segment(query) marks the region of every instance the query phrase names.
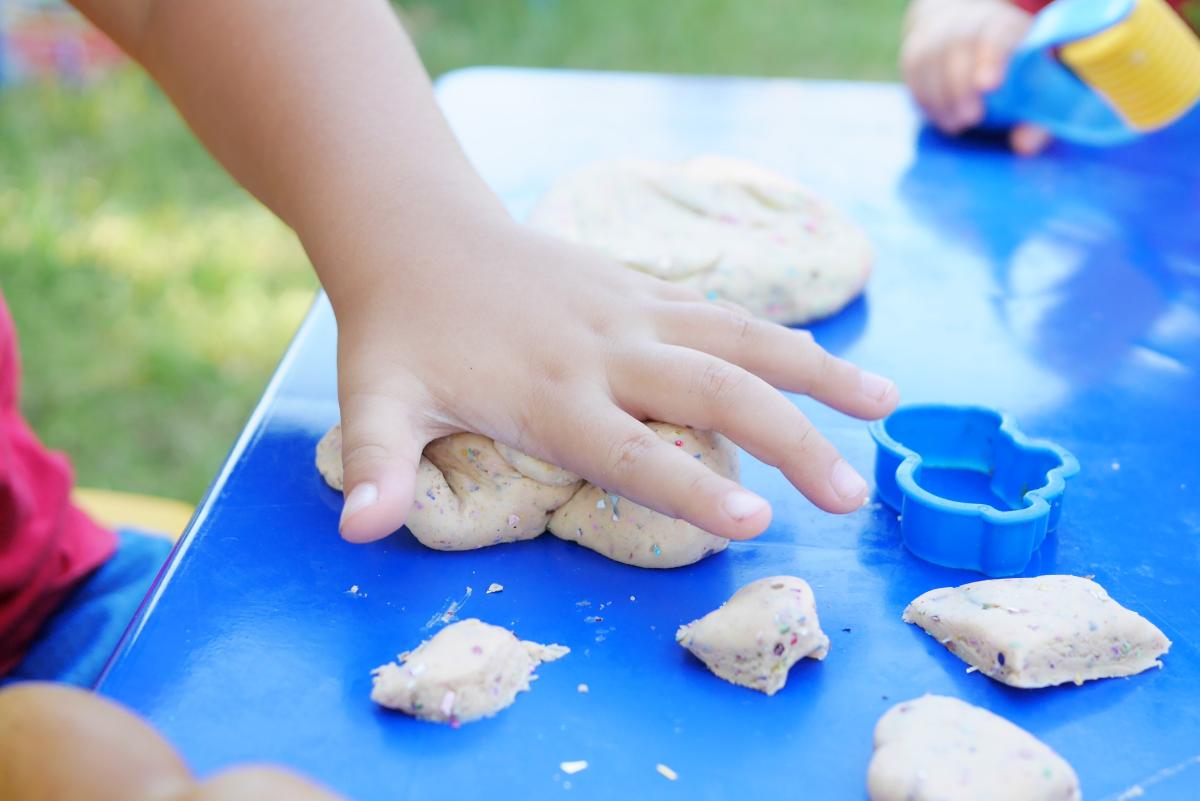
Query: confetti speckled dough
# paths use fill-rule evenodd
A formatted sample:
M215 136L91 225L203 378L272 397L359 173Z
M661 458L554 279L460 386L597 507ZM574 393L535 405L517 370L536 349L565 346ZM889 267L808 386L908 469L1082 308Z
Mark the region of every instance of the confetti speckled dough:
M401 655L399 663L389 663L374 670L371 699L381 705L428 721L455 724L492 716L513 703L517 694L528 689L535 669L540 663L556 660L569 653L568 647L519 641L511 631L471 618L447 626L409 653Z
M812 591L804 580L790 576L776 576L758 580L741 588L722 606L700 619L679 628L676 641L704 662L715 675L729 682L773 695L785 685L789 669L802 658L824 659L828 652L829 639L821 630Z
M576 542L614 560L645 568L668 568L691 564L726 548L729 540L707 533L682 520L673 519L620 497L592 484L584 484L567 503L554 512L549 524L550 532L561 539ZM737 452L730 442L718 434L662 424L649 424L659 435L723 476L736 479L738 473Z
M1104 588L1087 578L1065 575L1049 575L1040 577L985 580L957 587L932 590L915 599L904 612L904 622L915 623L970 665L991 678L1013 687L1032 688L1135 674L1162 664L1158 659L1172 644L1154 624L1110 598Z
M873 256L869 242L860 228L831 206L793 182L750 163L710 155L677 165L623 159L593 164L563 178L543 198L529 219L532 225L560 237L598 249L634 269L696 288L710 297L736 302L758 315L781 323L798 324L836 313L860 293L870 273Z
M893 706L878 722L874 735L875 750L866 775L870 801L1079 801L1081 795L1077 777L1068 763L1042 742L1014 724L986 710L949 697L929 695Z
M427 445L418 468L415 503L406 525L420 543L437 550L464 550L535 538L548 529L556 537L577 543L619 562L647 568L670 568L690 564L726 548L728 540L636 504L586 482L574 474L479 435L463 433L440 438ZM737 451L729 441L717 433L652 422L647 427L723 476L736 480L738 473ZM337 491L343 488L340 426L333 427L316 447L316 466L326 482Z

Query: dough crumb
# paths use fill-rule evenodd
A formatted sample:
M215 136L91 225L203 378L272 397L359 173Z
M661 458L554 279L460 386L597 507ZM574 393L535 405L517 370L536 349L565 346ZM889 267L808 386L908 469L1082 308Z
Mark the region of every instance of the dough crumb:
M588 762L585 760L577 760L573 761L565 761L560 763L560 770L569 775L573 775L582 771L588 768Z
M346 592L346 594L353 595L357 595L359 591L359 587L357 584L353 584Z
M932 801L936 799L986 799L990 801L1078 801L1081 797L1078 780L1071 766L1054 751L1026 731L991 712L950 697L928 695L893 706L877 723L874 734L874 752L866 774L870 801Z
M812 590L804 580L790 576L776 576L758 580L741 588L722 606L700 619L679 628L676 635L677 642L704 662L715 675L729 682L773 695L785 685L789 669L802 658L824 659L829 650L829 640L820 627Z
M493 715L512 704L518 693L529 689L534 670L540 663L554 661L570 652L566 647L518 640L512 631L471 618L449 625L411 651L400 654L398 662L385 664L373 670L372 700L385 707L398 710L423 720L457 725Z
M659 763L655 766L657 772L670 781L676 781L678 777L677 772L673 770L665 764Z
M504 586L498 583L491 583L486 590L486 594L492 594L501 592L504 590Z
M581 683L577 685L577 693L585 694L589 692L589 686L585 683Z
M968 672L978 671L1001 683L1018 688L1036 688L1130 675L1163 665L1158 658L1169 650L1171 643L1154 624L1110 598L1104 588L1087 578L1065 575L1049 575L1031 578L994 579L932 590L915 599L905 610L902 620L919 626L970 666Z

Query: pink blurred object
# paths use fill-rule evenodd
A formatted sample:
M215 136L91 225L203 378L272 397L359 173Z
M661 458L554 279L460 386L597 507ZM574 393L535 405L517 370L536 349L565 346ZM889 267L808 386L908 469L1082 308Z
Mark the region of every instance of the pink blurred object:
M74 9L62 0L0 0L0 84L36 78L56 77L73 81L84 80L123 61L125 57L118 47Z

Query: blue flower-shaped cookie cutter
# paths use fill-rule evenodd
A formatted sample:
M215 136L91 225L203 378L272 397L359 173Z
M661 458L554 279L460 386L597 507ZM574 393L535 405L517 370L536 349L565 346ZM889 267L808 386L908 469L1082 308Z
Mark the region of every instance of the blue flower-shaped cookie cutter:
M1009 576L1023 571L1049 531L1057 527L1067 480L1080 470L1076 458L1054 443L1026 438L1009 415L985 407L941 405L913 405L900 408L890 416L869 426L877 447L875 474L877 490L883 502L900 512L901 532L906 547L917 556L939 565L976 570L990 576Z

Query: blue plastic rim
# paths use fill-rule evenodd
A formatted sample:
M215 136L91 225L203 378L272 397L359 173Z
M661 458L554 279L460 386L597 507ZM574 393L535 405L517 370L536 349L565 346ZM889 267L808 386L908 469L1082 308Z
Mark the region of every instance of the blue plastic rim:
M1008 576L1022 572L1049 532L1057 527L1067 480L1080 470L1076 458L1053 442L1027 439L1011 416L982 406L914 405L901 408L884 420L872 423L869 430L877 445L875 478L880 499L899 512L904 545L918 557L943 566L975 570L991 576Z

